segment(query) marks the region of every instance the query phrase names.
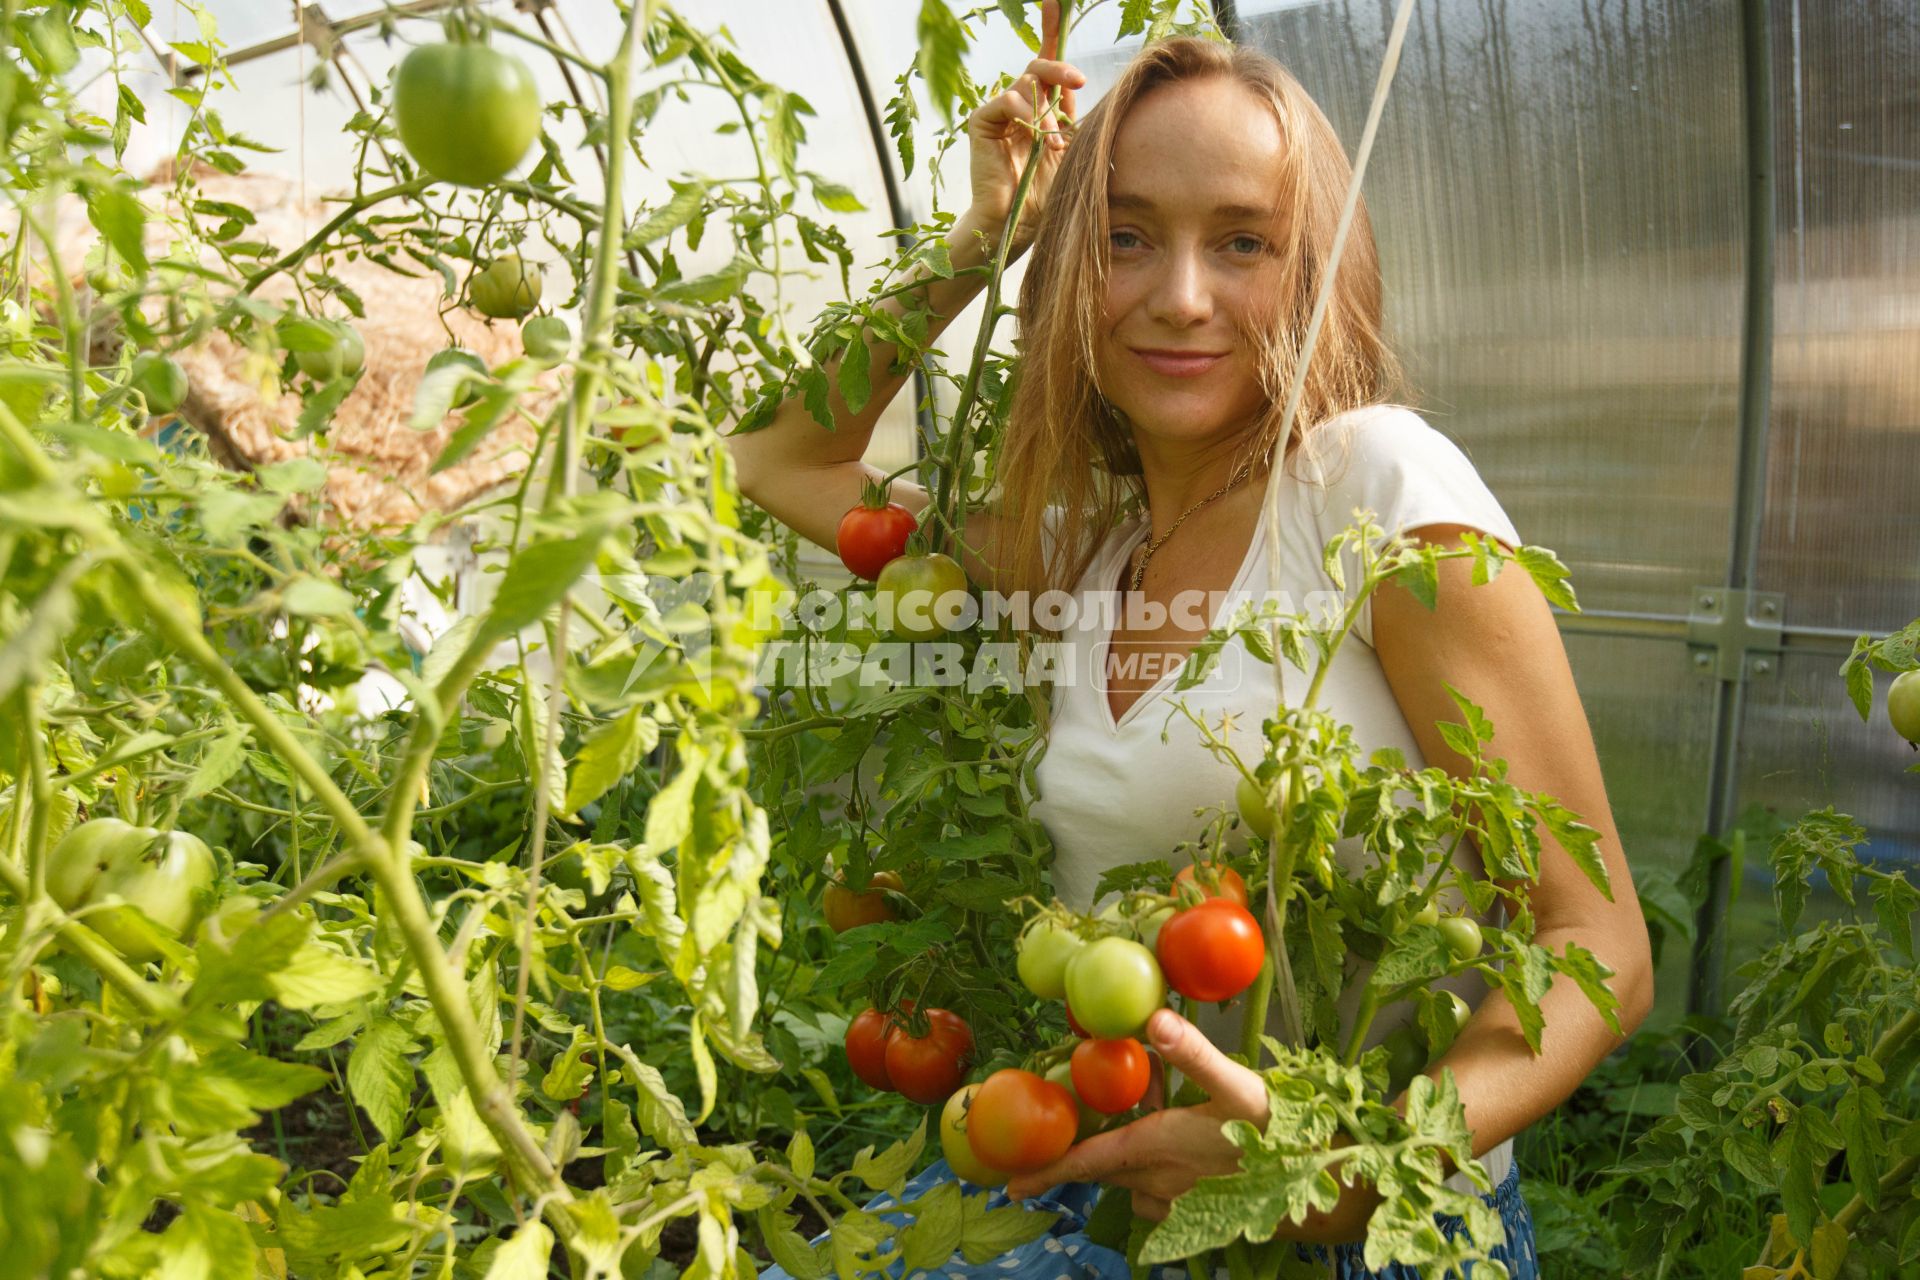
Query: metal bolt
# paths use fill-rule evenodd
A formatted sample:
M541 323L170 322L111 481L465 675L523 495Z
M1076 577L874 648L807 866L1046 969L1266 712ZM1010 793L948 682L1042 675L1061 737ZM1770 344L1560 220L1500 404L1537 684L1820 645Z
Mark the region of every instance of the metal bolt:
M1772 669L1771 660L1764 658L1757 658L1752 665L1754 675L1768 675Z
M1705 668L1709 666L1711 661L1710 655L1705 652L1698 652L1694 654L1694 666L1701 668Z
M1713 595L1703 595L1700 600L1701 608L1711 609L1717 607L1717 598Z
M1761 605L1761 613L1765 616L1772 616L1776 611L1776 604L1772 601L1763 601Z

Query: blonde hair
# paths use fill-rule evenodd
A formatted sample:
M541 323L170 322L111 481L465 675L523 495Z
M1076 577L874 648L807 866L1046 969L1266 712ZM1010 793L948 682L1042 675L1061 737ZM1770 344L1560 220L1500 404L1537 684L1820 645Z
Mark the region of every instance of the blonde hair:
M1351 176L1351 165L1332 125L1297 80L1278 61L1254 49L1183 36L1148 44L1080 124L1056 175L1020 294L1021 362L997 470L1005 588L1030 593L1074 589L1107 533L1128 508L1145 497L1129 428L1096 387L1094 339L1104 305L1109 230L1107 185L1119 126L1131 108L1157 87L1187 81L1228 76L1270 104L1282 135L1284 172L1274 197L1282 218L1281 277L1269 326L1253 334L1266 406L1248 433L1243 459L1274 459L1288 394ZM1382 335L1382 282L1378 255L1363 202L1350 228L1329 307L1309 366L1288 462L1319 425L1347 410L1387 400L1402 388L1401 371ZM1051 505L1060 508L1050 541L1045 533Z

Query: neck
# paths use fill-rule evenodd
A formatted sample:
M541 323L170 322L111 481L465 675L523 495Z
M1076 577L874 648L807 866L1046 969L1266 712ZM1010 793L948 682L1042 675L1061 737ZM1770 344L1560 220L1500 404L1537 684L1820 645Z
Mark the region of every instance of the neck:
M1149 441L1141 441L1140 456L1149 516L1150 536L1159 536L1193 506L1219 491L1245 462L1245 440L1237 438L1191 446L1178 450L1154 449ZM1261 459L1235 489L1235 493L1265 472L1265 461Z

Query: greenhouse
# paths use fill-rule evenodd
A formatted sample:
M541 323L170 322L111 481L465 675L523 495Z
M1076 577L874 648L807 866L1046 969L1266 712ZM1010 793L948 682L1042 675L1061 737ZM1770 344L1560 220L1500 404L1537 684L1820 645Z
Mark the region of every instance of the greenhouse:
M11 0L0 8L0 327L0 1278L1208 1280L1912 1280L1920 1259L1920 7L1880 0Z

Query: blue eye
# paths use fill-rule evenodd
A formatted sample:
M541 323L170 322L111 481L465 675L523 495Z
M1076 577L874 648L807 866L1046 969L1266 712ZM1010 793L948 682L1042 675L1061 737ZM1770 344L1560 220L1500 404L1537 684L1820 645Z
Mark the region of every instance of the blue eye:
M1236 235L1229 243L1235 252L1245 254L1256 254L1263 251L1265 247L1264 241L1253 235Z
M1113 249L1126 250L1138 247L1139 239L1135 233L1123 229L1110 233L1110 244Z

